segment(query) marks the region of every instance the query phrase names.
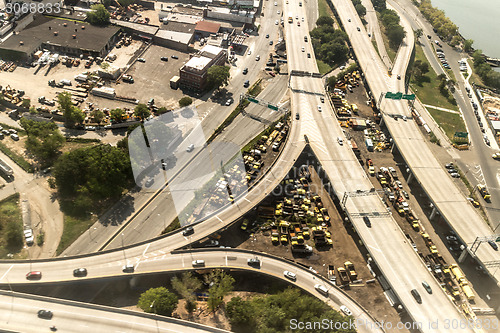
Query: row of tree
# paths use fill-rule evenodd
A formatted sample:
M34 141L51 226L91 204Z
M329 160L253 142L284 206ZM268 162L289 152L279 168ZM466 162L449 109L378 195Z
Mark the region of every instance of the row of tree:
M44 122L29 120L23 117L20 121L21 126L24 128L27 134L27 139L25 143L26 148L40 163L44 167L51 165L60 153L60 149L63 145L65 141L64 137L60 132L56 124L52 122Z
M342 30L333 28L334 21L331 17L325 16L320 16L316 23L317 27L310 32L313 47L317 58L322 61L331 66L346 61L348 58L349 50L346 43L347 39L347 35Z
M361 0L352 0L352 2L357 12L360 17L364 17L366 14L366 8L361 2Z
M214 269L208 274L203 275L203 281L190 272L183 272L180 276L176 276L171 280L172 288L176 293L170 291L164 287L152 288L141 294L138 303L138 307L144 311L150 313L154 313L167 316L171 316L177 307L179 298L186 300L185 309L192 314L197 307L197 299L196 292L202 291L204 284L208 286L208 297L207 302L208 310L212 312L217 310L224 302L224 297L233 290L233 286L235 281L232 276L219 269Z
M385 9L380 12L380 19L385 29L385 33L389 41L389 46L394 50L398 49L406 34L403 27L400 24L400 19L398 15L394 10L389 9Z
M321 301L309 295L304 295L299 289L290 287L283 291L273 295L255 296L245 301L240 297L233 297L226 307L226 312L230 320L232 331L245 333L248 332L256 333L293 332L292 319L298 322L334 322L340 328L342 323L348 323L343 327L351 327L347 324L353 319L350 317L345 317ZM357 331L351 328L343 329L332 329L325 327L318 329L314 329L314 332L334 332L353 333Z
M476 50L473 54L473 58L474 68L476 72L481 78L484 84L491 87L496 89L500 89L500 73L492 69L490 65L486 61L483 55L481 50Z
M458 45L462 40L462 39L458 32L458 27L445 15L444 11L438 9L433 7L430 0L422 0L418 6L420 11L423 15L431 24L441 38L446 41L452 46Z

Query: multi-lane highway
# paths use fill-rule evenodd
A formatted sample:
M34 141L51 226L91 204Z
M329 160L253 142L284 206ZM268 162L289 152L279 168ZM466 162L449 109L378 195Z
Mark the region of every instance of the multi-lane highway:
M15 332L36 333L53 331L68 332L107 332L112 333L141 332L160 333L187 332L200 333L204 332L223 333L228 333L228 331L196 323L163 316L159 316L128 310L112 308L104 306L18 293L0 290L0 327L3 332ZM47 310L52 312L52 318L42 318L38 316L38 310Z
M492 231L469 203L464 195L453 182L443 167L437 160L430 149L427 141L414 121L402 121L392 118L387 114L411 115L406 101L384 100L381 105L385 123L398 149L410 168L413 175L420 184L438 211L445 219L456 233L468 244L472 244L476 236L492 235ZM389 91L403 91L403 82L396 83L394 78L397 74L404 75L413 43L408 43L402 46L393 68L393 78L388 76L386 70L364 30L356 31L361 23L351 2L346 0L333 0L345 29L349 36L360 65L364 72L366 79L374 97L378 100L380 94ZM484 264L500 259L498 253L490 247L480 246L476 253L477 258ZM500 271L489 271L496 280L500 280ZM348 17L352 17L352 22L348 22Z

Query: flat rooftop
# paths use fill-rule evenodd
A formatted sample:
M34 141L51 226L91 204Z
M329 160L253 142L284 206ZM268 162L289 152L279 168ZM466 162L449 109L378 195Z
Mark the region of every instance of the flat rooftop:
M200 56L201 57L196 56L194 57L192 57L184 66L187 68L192 68L198 70L202 70L210 63L212 59L206 57Z
M166 30L160 30L156 33L156 37L168 40L172 40L183 44L189 44L193 36L193 33L186 33L174 31Z
M101 27L93 26L87 23L70 21L62 19L39 16L23 30L17 34L12 36L0 44L0 48L13 50L30 53L42 43L99 52L103 49L108 42L110 38L120 30L116 26ZM77 38L72 38L74 34Z

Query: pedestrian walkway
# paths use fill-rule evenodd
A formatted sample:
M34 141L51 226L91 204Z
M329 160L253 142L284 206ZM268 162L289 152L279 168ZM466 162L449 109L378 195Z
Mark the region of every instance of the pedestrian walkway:
M441 111L457 114L462 114L458 111L457 111L449 109L439 107L431 105L425 104L423 104L425 107L435 109Z

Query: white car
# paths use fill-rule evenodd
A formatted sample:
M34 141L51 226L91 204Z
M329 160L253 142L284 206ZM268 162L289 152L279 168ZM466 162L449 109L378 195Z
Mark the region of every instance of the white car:
M285 277L291 280L295 281L296 279L296 274L289 271L287 271L285 270L283 274L284 274Z
M350 316L352 315L352 312L344 305L343 304L340 308L340 309L345 315Z
M341 146L343 145L343 139L341 137L337 137L338 144Z
M279 23L279 21L277 20L275 20L275 25L278 25Z
M250 49L247 54L247 55L251 55L252 51Z
M192 266L194 267L205 266L205 261L203 260L195 260L193 261L192 262Z
M279 9L277 12L278 16L280 13Z
M257 61L261 60L260 59L260 55L257 55L255 59Z
M321 105L318 105L317 107L319 112L322 112L322 108Z
M302 52L305 52L305 47L302 47L301 51L302 49Z
M193 151L194 149L194 144L190 144L187 148L186 151L189 152Z

